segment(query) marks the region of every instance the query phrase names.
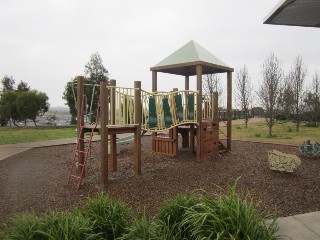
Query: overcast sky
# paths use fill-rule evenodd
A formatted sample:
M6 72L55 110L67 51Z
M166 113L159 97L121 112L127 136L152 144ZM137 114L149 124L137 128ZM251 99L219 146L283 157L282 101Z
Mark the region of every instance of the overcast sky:
M93 52L99 52L111 78L116 79L118 86L132 87L135 80L140 80L144 90L151 90L151 75L150 68L191 40L194 40L235 70L246 64L255 88L261 80L261 64L272 51L283 61L284 69L289 70L296 56L300 54L308 68L308 81L311 81L313 75L316 70L320 71L320 50L319 46L320 38L319 29L309 28L266 25L262 24L264 18L280 0L201 0L197 1L185 0L138 0L134 1L124 0L111 1L105 0L1 0L0 7L0 79L5 75L13 76L17 83L21 80L26 82L33 88L47 93L51 106L63 106L62 93L67 82L75 76L84 74L84 67ZM174 87L183 88L185 78L164 74L158 74L158 90L170 90ZM194 80L192 77L190 85L195 90Z

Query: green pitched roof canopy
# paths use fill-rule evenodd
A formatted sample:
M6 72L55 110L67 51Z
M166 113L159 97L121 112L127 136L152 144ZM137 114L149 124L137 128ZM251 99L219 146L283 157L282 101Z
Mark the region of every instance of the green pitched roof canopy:
M320 28L320 1L302 0L281 0L276 6L266 17L264 21L265 24L286 25L296 26L311 27L315 27Z
M203 74L208 74L228 72L233 72L235 69L231 68L208 51L196 42L192 40L166 58L156 65L149 70L154 71L167 73L186 76L191 76L196 75L196 65L202 65Z

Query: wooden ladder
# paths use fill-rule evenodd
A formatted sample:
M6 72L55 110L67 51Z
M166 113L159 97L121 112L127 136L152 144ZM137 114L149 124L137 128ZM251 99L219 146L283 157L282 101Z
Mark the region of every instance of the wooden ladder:
M72 177L73 178L78 179L79 183L78 181L77 189L79 189L81 185L83 177L84 177L85 173L86 166L88 161L89 155L91 148L92 140L95 129L95 127L90 128L89 135L85 136L86 131L86 126L81 126L79 134L77 140L76 149L75 149L72 161L68 178L68 185ZM79 158L82 154L83 158L83 163L78 162ZM80 148L83 142L84 146L83 150L80 149Z

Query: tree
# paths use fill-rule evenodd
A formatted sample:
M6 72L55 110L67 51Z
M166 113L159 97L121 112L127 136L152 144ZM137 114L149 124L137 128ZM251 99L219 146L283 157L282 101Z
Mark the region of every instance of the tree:
M95 120L95 113L97 108L99 95L100 95L100 89L99 87L100 81L109 81L108 75L108 71L104 66L101 58L98 52L91 55L89 62L85 66L85 81L84 92L87 99L85 108L93 114L89 116L89 121L91 122ZM65 87L62 98L66 101L66 105L69 107L69 111L71 115L71 124L75 124L76 122L77 109L76 108L76 94L77 90L75 78L74 80L69 81Z
M266 58L263 64L262 69L262 82L259 87L258 94L260 101L261 105L265 110L265 117L269 131L269 137L273 136L272 135L272 128L276 120L277 110L277 105L280 94L281 83L283 78L283 73L281 61L272 53Z
M100 84L100 81L108 81L108 75L109 75L108 71L104 66L101 58L98 52L92 54L89 61L85 66L85 73L86 75L93 83Z
M29 86L26 82L22 81L20 81L20 82L17 86L17 91L30 91L30 87Z
M280 91L280 95L278 100L279 112L278 116L280 115L281 118L290 119L292 118L293 109L294 99L294 95L292 87L292 83L289 77L287 76L285 79L284 83L281 87Z
M219 106L222 106L223 100L223 91L221 83L221 76L218 74L205 74L203 78L203 89L205 94L211 94L214 92L218 92Z
M2 84L2 89L3 93L5 91L10 91L15 89L15 81L11 75L10 77L6 75L2 78L1 82Z
M1 118L6 120L7 121L1 125L6 126L8 121L12 120L12 122L15 126L19 127L17 124L18 121L22 120L22 118L20 114L17 110L17 103L16 101L19 93L16 91L4 91L6 92L2 92L0 100L0 112Z
M238 71L237 70L236 79L236 89L237 93L236 96L242 112L245 123L245 128L247 128L247 126L249 119L249 108L252 103L252 90L251 83L248 71L245 65L244 66L244 67Z
M320 121L320 77L318 73L319 72L316 72L313 77L312 85L309 87L310 91L308 91L304 100L305 108L305 114L309 123L310 126L317 126L319 121Z
M307 69L305 67L301 56L297 56L293 65L292 69L289 74L289 79L290 79L292 83L293 101L295 122L296 124L296 131L298 132L302 120L301 119L301 114L303 113L304 109L304 84L307 73Z
M39 92L35 90L31 91L24 91L19 93L16 101L17 103L17 109L26 126L26 119L30 119L34 122L35 126L37 126L36 121L36 117L41 114L43 114L48 111L49 107L48 98L46 94L42 92Z

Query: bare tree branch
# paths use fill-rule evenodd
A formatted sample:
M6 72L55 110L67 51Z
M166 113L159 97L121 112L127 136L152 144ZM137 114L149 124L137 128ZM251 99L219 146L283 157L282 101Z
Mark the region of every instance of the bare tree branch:
M277 104L280 94L281 85L283 78L283 72L282 65L279 59L272 53L266 58L263 64L262 69L262 76L263 80L259 88L258 93L259 98L262 106L265 110L265 116L269 130L269 136L272 136L272 128L274 124L276 119L277 109Z
M244 119L246 129L249 119L249 108L252 103L252 88L249 74L247 69L245 65L243 65L245 66L238 71L237 70L236 77L236 97L238 103L239 103Z

